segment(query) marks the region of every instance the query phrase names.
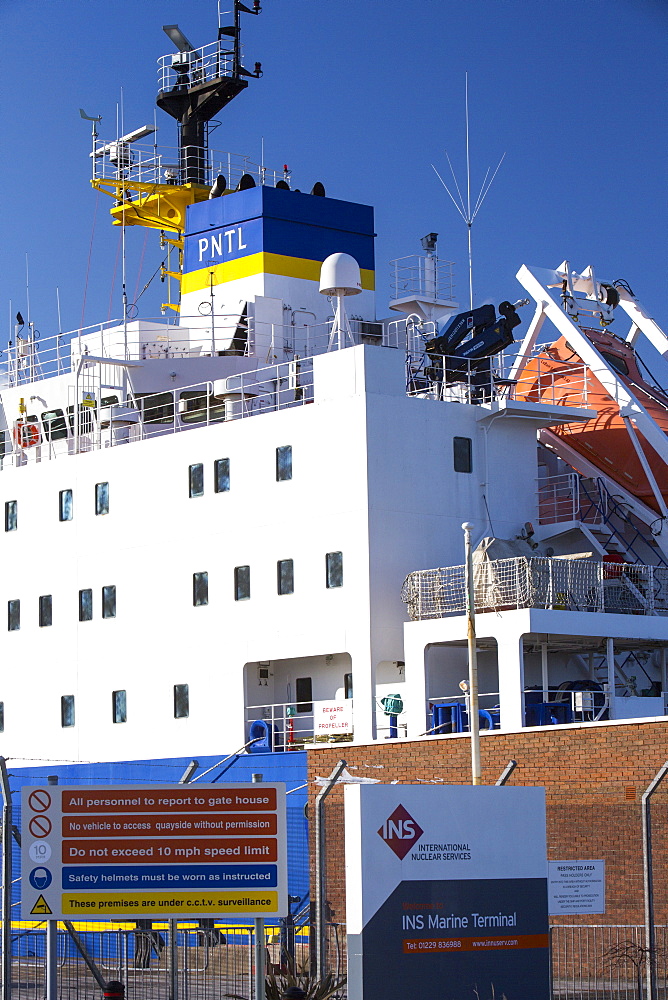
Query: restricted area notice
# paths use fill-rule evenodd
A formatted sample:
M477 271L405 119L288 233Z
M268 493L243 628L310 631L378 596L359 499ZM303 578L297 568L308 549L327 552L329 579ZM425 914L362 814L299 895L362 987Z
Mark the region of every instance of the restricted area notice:
M25 786L22 791L22 918L125 917L207 914L213 915L282 916L287 915L285 786L280 783L162 786Z
M549 873L548 894L550 915L569 914L605 914L605 860L564 860L548 862Z

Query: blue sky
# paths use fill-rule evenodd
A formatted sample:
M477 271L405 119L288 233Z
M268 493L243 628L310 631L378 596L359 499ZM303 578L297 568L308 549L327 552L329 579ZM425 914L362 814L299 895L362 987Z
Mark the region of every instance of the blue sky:
M260 59L265 73L221 113L214 146L259 158L262 136L267 166L291 166L294 186L308 190L318 178L331 196L376 206L378 315L388 316L389 259L419 251L419 238L431 230L439 233L439 255L455 261L459 301L467 300L466 229L431 168L433 162L446 177L445 148L464 179L464 78L469 73L473 188L477 191L487 167L507 155L474 228L474 289L476 301L514 299L523 293L514 276L520 264L554 267L567 257L578 270L593 263L600 281L624 278L664 329L668 330L666 286L668 117L665 110L668 56L668 2L662 0L265 0L260 17L244 16L243 39L248 65ZM177 22L196 47L216 39L216 0L0 0L4 81L1 111L6 136L0 154L3 233L0 261L0 329L9 327L9 301L26 315L25 254L30 258L32 316L43 337L57 332L56 287L60 290L63 330L79 325L86 290L85 323L121 315L120 275L111 289L119 232L111 227L107 199L100 197L89 262L96 197L89 185L89 130L78 109L104 116L101 133L115 137L116 106L122 87L126 130L153 122L158 57L173 50L161 26ZM128 230L128 289L130 300L163 259L156 235ZM156 280L142 300L142 315L157 315L165 288ZM160 142L175 145L175 125L159 111Z

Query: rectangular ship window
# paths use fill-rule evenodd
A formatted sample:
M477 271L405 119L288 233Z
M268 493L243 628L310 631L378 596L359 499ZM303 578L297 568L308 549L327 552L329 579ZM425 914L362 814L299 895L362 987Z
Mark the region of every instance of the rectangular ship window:
M214 461L214 491L218 493L230 491L230 462L229 458L223 458Z
M353 695L353 676L352 672L344 674L344 699L352 699Z
M102 618L107 619L116 617L116 586L114 585L102 586Z
M4 732L4 702L0 702L0 732Z
M281 446L276 448L276 480L281 481L292 480L292 446Z
M39 627L47 627L52 625L52 595L43 595L39 597Z
M248 565L235 567L234 574L235 600L238 601L245 600L250 598L250 568Z
M61 725L63 728L75 726L75 700L74 695L66 695L61 697Z
M174 718L187 718L189 715L189 691L188 684L176 684L174 687Z
M103 482L95 484L95 515L105 515L109 513L109 482Z
M59 492L59 519L61 522L65 521L69 521L73 519L73 493L72 489L66 489Z
M112 692L112 717L114 723L125 723L127 720L127 707L126 690L117 690Z
M20 629L20 600L8 600L8 631L15 631Z
M330 552L326 554L326 587L329 589L341 587L343 583L342 552Z
M204 496L204 476L202 463L197 463L189 466L189 498Z
M5 502L5 531L8 532L17 530L17 500Z
M79 591L79 621L81 622L93 620L93 594L92 589L83 589Z
M472 439L465 437L453 437L453 444L454 471L462 473L472 473Z
M278 561L277 566L277 589L279 595L293 594L294 590L294 572L292 559Z
M208 572L197 572L193 574L193 605L196 607L208 605Z
M312 698L312 677L296 678L296 705L298 713L309 713L313 711Z

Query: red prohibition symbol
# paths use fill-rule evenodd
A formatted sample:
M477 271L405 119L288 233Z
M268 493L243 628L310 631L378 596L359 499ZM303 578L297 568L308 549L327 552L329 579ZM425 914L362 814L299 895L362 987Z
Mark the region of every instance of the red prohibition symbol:
M49 818L42 815L31 817L29 824L29 830L33 837L38 838L46 838L51 832L52 828L52 824Z
M37 813L42 813L47 811L51 804L51 796L45 789L38 789L29 794L28 803L31 809Z

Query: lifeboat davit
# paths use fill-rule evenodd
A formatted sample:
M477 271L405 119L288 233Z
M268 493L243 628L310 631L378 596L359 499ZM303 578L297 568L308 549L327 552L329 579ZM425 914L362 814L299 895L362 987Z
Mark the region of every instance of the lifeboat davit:
M597 417L583 424L573 424L550 428L550 433L561 439L609 479L613 480L656 512L662 513L616 401L590 370L583 371L581 359L563 336L529 361L523 371L516 393L517 397L531 401L567 405L584 405L597 411ZM668 395L644 379L640 372L635 352L629 344L608 333L594 329L583 329L584 333L606 362L664 433L668 435ZM662 496L668 499L668 467L638 430L633 427Z

